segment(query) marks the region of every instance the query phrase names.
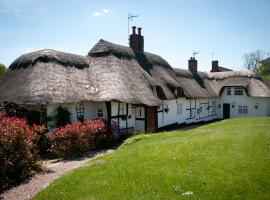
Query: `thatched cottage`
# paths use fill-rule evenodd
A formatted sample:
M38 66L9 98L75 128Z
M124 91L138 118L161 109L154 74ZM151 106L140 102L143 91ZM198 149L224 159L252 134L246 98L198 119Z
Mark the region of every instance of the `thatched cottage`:
M29 111L34 111L35 120L52 125L50 116L54 114L57 107L61 106L66 107L71 113L72 122L81 119L104 118L116 124L120 132L133 131L149 131L153 132L174 125L193 123L233 117L262 116L270 115L270 90L264 82L255 74L250 71L231 71L219 67L217 62L213 62L211 73L197 71L197 61L193 56L188 62L188 70L172 68L168 62L159 56L144 51L144 38L141 34L141 28L136 34L136 27L133 27L133 32L130 36L130 48L101 40L90 50L87 56L82 56L46 49L22 55L11 64L7 73L0 77L0 101L3 106L18 105L17 108Z

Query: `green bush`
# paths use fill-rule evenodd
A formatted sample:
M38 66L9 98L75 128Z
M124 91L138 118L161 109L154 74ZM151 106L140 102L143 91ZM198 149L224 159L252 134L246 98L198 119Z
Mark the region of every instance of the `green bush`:
M71 123L71 119L70 118L71 114L67 109L60 106L59 106L56 111L57 111L56 114L55 118L56 122L56 127L62 127L70 123Z

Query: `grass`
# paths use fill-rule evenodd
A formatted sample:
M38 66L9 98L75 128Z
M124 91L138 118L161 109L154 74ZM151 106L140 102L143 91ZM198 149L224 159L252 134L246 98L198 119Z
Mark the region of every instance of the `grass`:
M89 162L87 166L75 170L68 174L63 176L37 195L34 199L123 199L270 199L270 117L260 118L232 119L214 123L190 130L169 132L150 135L139 135L126 140L122 146L115 152Z

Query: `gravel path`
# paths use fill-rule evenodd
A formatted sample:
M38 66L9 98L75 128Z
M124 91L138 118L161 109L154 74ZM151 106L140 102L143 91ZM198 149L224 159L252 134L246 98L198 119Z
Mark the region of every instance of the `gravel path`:
M33 197L40 191L46 187L51 183L57 178L62 175L74 169L83 165L88 161L98 156L113 152L114 150L115 149L110 149L108 150L96 151L92 152L85 156L77 160L61 160L63 161L55 160L48 160L44 162L44 165L47 170L48 168L48 172L44 173L38 174L33 177L28 181L10 189L6 191L2 194L0 194L0 199L13 200L21 200L30 199Z

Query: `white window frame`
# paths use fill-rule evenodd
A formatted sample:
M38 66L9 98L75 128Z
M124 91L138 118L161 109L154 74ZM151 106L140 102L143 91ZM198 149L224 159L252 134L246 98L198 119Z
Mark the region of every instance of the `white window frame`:
M231 87L228 87L227 90L227 96L231 96L232 92L232 91Z
M98 118L103 118L103 109L102 108L98 108L97 110L97 114Z
M237 88L234 88L234 95L237 96L243 96L244 93L243 88L239 87L235 87Z
M243 115L247 115L248 113L248 106L239 105L238 108L238 113Z
M182 115L182 103L177 103L177 115Z
M216 101L214 99L212 102L212 115L215 115L216 113Z

